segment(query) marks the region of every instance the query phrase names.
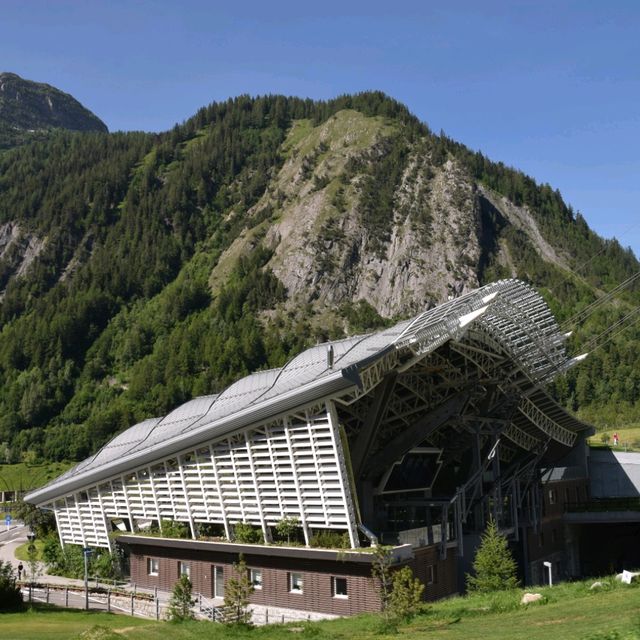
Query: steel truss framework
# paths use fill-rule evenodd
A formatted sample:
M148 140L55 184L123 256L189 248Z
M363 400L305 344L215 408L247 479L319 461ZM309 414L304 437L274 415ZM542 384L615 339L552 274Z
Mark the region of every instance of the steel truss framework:
M493 473L492 504L501 504L501 492L511 492L510 509L522 507L521 485L532 473L524 459L537 459L550 440L571 448L579 431L588 429L553 402L541 386L572 364L565 352L563 336L543 299L522 281L506 280L484 287L381 332L315 347L300 355L281 370L261 372L240 381L219 395L193 400L163 419L148 420L117 436L98 453L43 488L26 495L27 500L54 510L62 543L109 547L113 521L123 521L132 531L147 523L172 520L186 523L195 538L202 523L219 524L231 540L236 522L258 525L269 542L272 526L285 517L298 518L308 545L315 529L346 530L353 547L358 546L358 524L370 524L372 496L383 492L382 478L414 448L423 444L441 451L443 464L459 461L472 448L475 461L443 510L443 518L452 508L458 529L465 522L472 506L487 497L481 481L488 467Z

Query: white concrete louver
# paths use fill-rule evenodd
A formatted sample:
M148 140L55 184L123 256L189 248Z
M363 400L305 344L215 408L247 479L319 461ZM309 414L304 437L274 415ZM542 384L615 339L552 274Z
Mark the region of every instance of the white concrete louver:
M350 536L352 545L357 546L355 515L348 482L335 410L326 404L325 412L314 416L290 416L225 439L209 443L146 467L135 469L107 483L100 483L53 502L61 539L64 543L109 547L107 520L125 519L135 522L166 519L189 523L194 534L198 523L210 522L222 524L229 538L232 533L231 524L245 522L264 527L274 525L285 516L299 518L308 541L311 528L332 528L346 530Z
M461 339L469 327L505 351L533 382L547 380L567 367L563 336L543 299L523 282L508 280L488 285L378 333L346 339L308 349L279 370L263 371L244 378L217 395L193 399L163 418L147 420L118 435L101 450L48 485L27 495L26 500L55 509L62 542L109 547L110 520L127 519L131 524L167 519L185 522L195 536L199 522L220 523L230 538L235 522L248 522L261 527L268 536L268 528L286 516L299 518L308 542L311 528L333 528L348 531L353 546L357 545L355 508L334 403L351 404L375 387L390 369L406 369L448 341ZM538 409L524 406L528 416L569 440L567 435L550 423ZM514 437L525 447L528 441L513 425Z

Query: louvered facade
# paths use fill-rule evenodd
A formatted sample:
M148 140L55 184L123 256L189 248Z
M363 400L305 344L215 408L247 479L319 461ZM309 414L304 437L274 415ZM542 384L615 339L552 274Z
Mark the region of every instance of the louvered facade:
M115 526L135 533L166 520L184 522L195 540L203 523L217 524L231 541L237 522L258 526L269 543L274 526L285 517L298 519L306 545L321 529L348 533L352 548L377 538L394 544L407 540L440 545L443 554L470 529L478 529L491 514L508 530L516 531L535 520L537 505L532 481L540 465L564 457L589 429L556 404L545 390L545 385L579 360L566 355L564 336L540 295L521 281L507 280L486 286L382 331L317 346L300 354L283 368L249 375L217 395L193 399L163 418L147 420L121 433L95 454L49 484L25 496L28 501L54 510L61 542L108 548Z

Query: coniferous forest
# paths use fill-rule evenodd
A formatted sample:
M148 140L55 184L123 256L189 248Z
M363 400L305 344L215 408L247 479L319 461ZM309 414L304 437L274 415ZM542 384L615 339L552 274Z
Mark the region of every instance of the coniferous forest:
M512 275L495 258L498 246L506 247L519 277L539 288L562 323L639 270L637 258L615 240L601 240L555 190L429 129L397 102L376 91L320 102L275 96L252 98L245 96L210 105L167 133L75 133L59 130L0 153L0 459L79 459L94 451L117 432L144 418L161 415L194 396L218 392L236 379L259 368L280 366L308 345L344 334L370 330L392 320L380 317L365 301L354 300L334 310L336 320L327 328L313 322L314 302L294 310L285 306L288 290L268 266L273 250L263 240L283 198L273 180L286 160L294 123L303 121L313 129L344 109L353 110L394 130L373 153L355 150L334 197L336 203L349 188L358 192L358 203L348 210L372 230L374 254L388 242L389 209L393 207L403 170L416 147L434 168L455 161L471 182L488 188L531 212L543 237L564 259L562 266L542 257L528 235L488 209L483 209L483 259L476 266L480 283ZM597 348L585 362L556 383L554 391L561 402L598 426L640 420L639 328L632 326ZM638 286L627 288L574 329L569 348L575 354L640 303ZM211 279L212 270L249 228L255 231L252 248L229 259L224 279ZM311 159L326 152L321 143L306 156ZM267 193L270 206L255 209ZM324 188L323 176L316 176L316 188ZM429 212L416 213L428 221Z

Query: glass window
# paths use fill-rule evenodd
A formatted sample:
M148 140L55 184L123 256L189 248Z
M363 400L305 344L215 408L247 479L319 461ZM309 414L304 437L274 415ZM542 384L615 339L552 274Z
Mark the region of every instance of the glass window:
M159 560L155 558L147 558L147 569L148 575L159 575Z
M262 588L262 574L261 569L249 569L249 577L250 581L254 588L258 590Z
M213 594L214 598L224 598L224 568L221 566L214 566L213 571Z
M301 573L289 573L289 587L291 592L298 593L303 593L303 578Z
M428 565L427 568L427 585L433 584L437 583L437 565Z
M332 584L333 596L337 598L348 598L348 591L347 578L339 577L332 577Z
M181 576L186 575L190 580L190 565L187 563L183 562L179 562L179 576Z

